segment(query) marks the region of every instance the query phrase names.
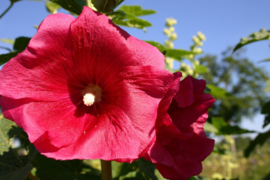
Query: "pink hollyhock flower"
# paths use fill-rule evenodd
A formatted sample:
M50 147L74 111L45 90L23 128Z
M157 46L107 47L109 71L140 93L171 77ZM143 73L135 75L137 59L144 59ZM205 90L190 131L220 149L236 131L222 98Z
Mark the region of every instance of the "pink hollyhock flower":
M204 80L198 80L194 79L190 76L186 77L183 81L178 81L181 77L181 73L174 73L174 79L168 91L163 99L160 103L158 111L159 111L155 129L156 129L156 136L153 141L151 146L145 156L146 159L152 161L163 176L166 178L178 180L185 180L194 175L198 175L202 170L201 162L212 152L214 145L214 140L207 138L203 128L204 124L208 117L207 110L213 105L214 100L210 94L203 94L206 83Z
M147 147L155 135L155 124L158 106L174 76L164 69L164 56L154 47L133 37L112 23L108 17L92 10L85 6L82 13L77 19L70 15L59 14L49 15L41 24L36 34L31 40L27 48L6 64L0 72L0 82L1 106L6 117L14 121L27 132L30 140L42 154L55 159L94 159L115 160L121 162L125 161L129 162L138 158L139 154Z

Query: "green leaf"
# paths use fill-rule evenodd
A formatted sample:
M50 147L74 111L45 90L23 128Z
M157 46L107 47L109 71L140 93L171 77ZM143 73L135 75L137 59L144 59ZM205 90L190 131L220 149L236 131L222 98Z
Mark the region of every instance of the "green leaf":
M237 44L233 50L233 52L234 52L244 46L251 43L269 39L270 33L270 32L265 29L261 29L260 32L255 32L247 37L246 38L242 38L240 42Z
M10 0L12 4L13 3L20 1L23 1L21 0Z
M2 176L0 174L0 179L3 180L25 180L25 179L31 170L32 170L33 166L30 164L28 164L23 167L15 171L9 172L11 173L6 173L6 174Z
M194 52L189 51L181 49L166 49L166 56L170 57L176 60L181 61L184 57L188 55L195 54Z
M31 39L32 38L26 37L19 37L17 38L16 38L14 43L13 48L15 51L22 51L26 48L28 44Z
M96 9L100 12L107 14L109 14L114 11L115 8L125 0L92 0L92 3Z
M218 131L216 127L215 129L215 126L210 123L206 121L205 125L204 126L204 130L208 132L210 132L217 133Z
M15 41L13 39L9 39L3 38L4 39L0 39L1 42L5 42L5 43L13 45Z
M140 16L154 14L157 12L153 10L148 10L150 9L146 10L142 9L141 6L136 5L134 6L129 6L126 5L122 6L118 9L124 11L126 13L132 14L136 16Z
M218 128L218 132L214 134L219 135L223 135L240 134L249 133L253 133L256 131L251 131L244 129L241 128L237 126L232 126L226 123L223 118L217 117L212 117L212 119L211 117L212 123L217 130Z
M214 85L207 84L207 86L211 91L212 92L208 92L215 98L220 99L228 98L226 97L231 95L229 94L228 94L226 90L221 88Z
M81 5L83 5L81 0L49 0L52 2L56 3L62 7L63 8L69 11L78 15L82 12L83 6ZM85 3L84 5L86 5Z
M261 112L263 114L270 114L270 101L268 102L267 103L263 105Z
M258 62L265 62L270 61L270 58L265 59Z
M263 127L264 129L270 122L270 113L269 115L265 117Z
M86 164L82 161L80 160L76 160L60 161L48 158L42 155L38 154L35 159L33 164L36 168L37 170L35 175L43 180L75 180L73 179L80 180L90 180L88 179L95 180L100 180L100 171L98 175L96 172L97 170ZM89 171L84 171L86 169Z
M145 27L149 27L153 25L149 22L143 19L138 18L134 15L126 13L125 12L125 16L123 19L123 16L122 18L123 12L121 16L118 15L113 17L112 20L115 24L128 27L134 27L140 29L144 29ZM120 13L120 11L116 11L118 12L119 15Z
M161 53L162 51L162 54L165 50L166 52L165 56L168 57L170 57L176 60L181 61L185 56L190 55L196 54L196 53L189 51L181 49L171 49L167 48L161 44L157 42L153 41L144 41L158 48Z
M164 46L161 44L157 42L153 41L144 41L152 45L153 46L154 46L159 49L160 52L162 52L166 51L165 48L166 50L165 46Z
M5 54L1 54L0 57L0 65L2 65L7 62L12 58L16 56L19 52L12 52Z
M247 157L248 157L253 150L254 150L257 145L262 145L264 144L266 140L270 138L270 130L268 131L267 132L258 134L256 138L250 142L249 146L245 149L244 156Z
M48 1L46 3L46 7L47 11L53 14L57 13L57 12L61 7L61 6L55 3Z
M270 80L269 78L266 82L265 92L266 92L270 91Z
M194 68L194 70L195 72L200 74L207 73L209 72L208 68L206 66L200 65L196 65Z
M1 113L0 118L0 155L1 155L6 151L8 151L10 147L10 142L9 144L10 139L8 133L12 127L13 126L17 125L12 121L5 119Z

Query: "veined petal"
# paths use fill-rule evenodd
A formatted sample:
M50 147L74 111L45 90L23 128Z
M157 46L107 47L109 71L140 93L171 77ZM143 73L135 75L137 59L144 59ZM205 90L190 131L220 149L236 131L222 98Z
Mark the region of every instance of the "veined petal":
M1 81L0 84L0 95L15 99L30 98L34 100L47 101L57 100L65 98L68 96L67 83L67 73L65 69L70 65L71 55L68 40L69 25L74 19L74 17L70 15L58 14L49 15L40 25L36 35L31 40L27 48L21 53L7 63L0 72Z

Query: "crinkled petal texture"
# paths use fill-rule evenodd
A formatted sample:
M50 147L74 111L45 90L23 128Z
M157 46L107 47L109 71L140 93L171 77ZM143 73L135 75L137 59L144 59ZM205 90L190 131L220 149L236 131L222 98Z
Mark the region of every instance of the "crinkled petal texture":
M202 170L201 162L212 152L214 145L214 141L206 137L203 128L204 124L208 117L207 110L213 105L214 101L211 95L203 94L206 84L204 80L196 80L190 76L186 77L183 81L179 81L180 75L175 73L174 75L174 79L171 84L169 89L160 103L159 108L158 116L156 124L156 137L144 158L148 159L154 163L160 172L165 178L179 180L185 180L194 175L198 175Z
M153 139L155 135L155 124L159 103L164 96L173 78L172 74L164 70L164 56L154 47L131 36L121 29L113 24L109 18L86 7L77 19L69 15L59 14L49 15L40 25L36 35L32 38L27 48L21 53L6 64L0 72L1 82L0 81L1 106L6 117L14 121L28 133L30 140L42 154L52 158L64 160L69 159L99 159L131 162L139 157ZM85 106L83 99L85 92L95 86L101 95L93 105Z

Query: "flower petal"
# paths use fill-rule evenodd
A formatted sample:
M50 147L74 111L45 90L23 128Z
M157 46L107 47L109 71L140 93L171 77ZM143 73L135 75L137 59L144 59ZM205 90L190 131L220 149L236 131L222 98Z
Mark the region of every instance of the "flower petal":
M84 118L86 125L79 139L74 143L69 146L64 147L53 153L47 152L43 154L49 157L65 160L66 159L95 159L112 160L116 160L120 161L123 159L126 161L131 161L138 158L139 153L140 141L136 131L133 126L131 121L127 115L118 108L114 106L103 106L104 113L100 114L98 117L94 117L87 115L84 116Z
M78 67L79 72L83 72L87 73L84 67L91 67L90 72L95 72L95 68L102 68L103 70L107 68L107 66L113 66L118 69L125 66L135 66L146 65L154 66L158 68L164 68L164 56L160 53L158 49L150 45L131 36L126 32L114 24L108 17L104 15L94 11L87 7L84 7L83 11L79 17L71 24L71 30L72 48L74 52L73 56L75 61L80 64Z
M173 75L167 71L159 69L149 66L131 66L124 68L119 76L124 80L115 86L119 86L123 83L125 89L122 94L122 100L116 105L119 107L126 113L131 120L141 140L141 146L140 151L142 152L152 140L154 136L155 132L155 122L156 122L158 106L161 100L164 96L173 77Z
M67 84L67 73L65 70L68 65L69 67L69 61L71 56L67 40L70 23L74 20L74 16L69 15L60 14L49 15L40 25L37 33L31 40L25 50L7 63L0 72L1 81L0 84L0 94L3 96L9 97L14 99L27 98L44 101L58 100L68 97L68 92L67 87L63 85Z

